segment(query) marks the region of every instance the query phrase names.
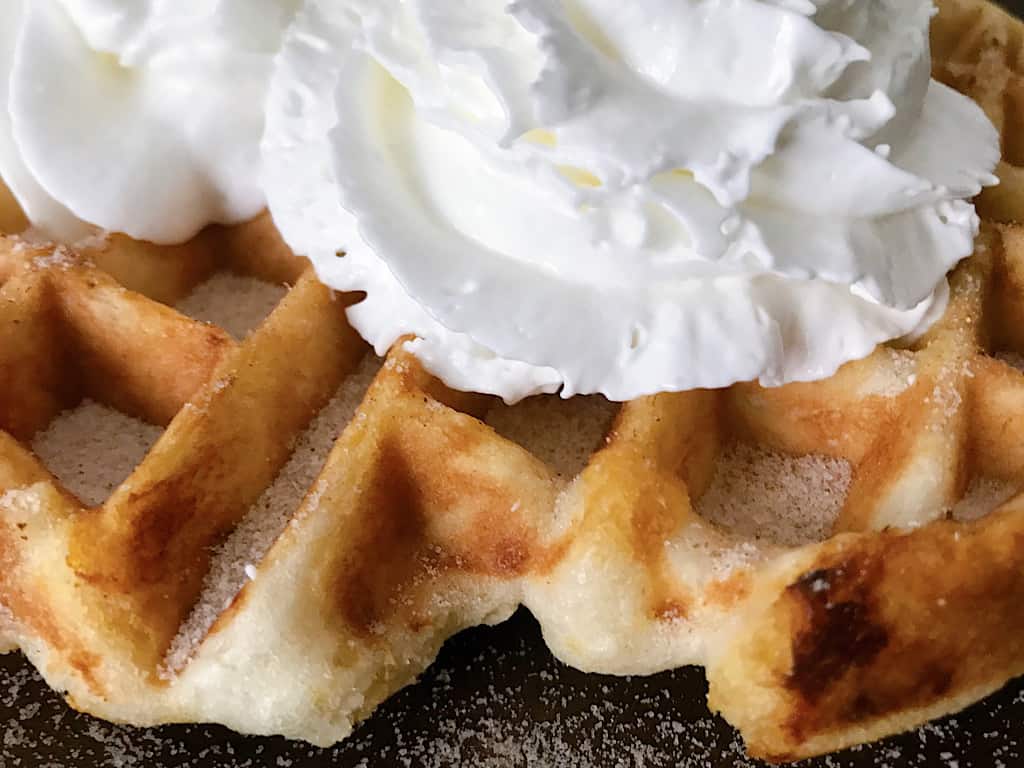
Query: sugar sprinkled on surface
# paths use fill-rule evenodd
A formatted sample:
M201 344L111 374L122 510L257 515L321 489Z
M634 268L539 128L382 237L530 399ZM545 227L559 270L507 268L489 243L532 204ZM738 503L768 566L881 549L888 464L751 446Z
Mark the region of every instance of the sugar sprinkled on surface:
M251 277L222 272L217 274L195 288L191 294L180 302L176 308L184 314L195 319L212 323L220 327L237 339L243 339L267 317L287 293L287 288Z
M917 382L917 363L915 355L911 351L882 347L878 353L884 356L884 364L876 365L871 368L872 374L865 382L863 394L891 398L897 397Z
M65 245L59 245L54 248L51 254L44 256L38 256L33 260L33 264L40 268L51 268L66 269L74 266L78 263L70 250Z
M960 410L963 403L963 396L957 381L950 376L941 375L930 396L924 400L938 408L938 418L931 421L928 427L933 431L941 431L945 430L950 420L954 418Z
M538 629L524 613L503 627L475 629L449 642L436 665L417 684L395 696L337 748L321 750L297 742L233 735L221 728L198 725L145 730L103 723L69 710L18 657L0 658L0 722L6 721L0 748L0 764L7 768L69 768L86 765L102 768L233 768L298 768L403 766L433 768L464 765L485 768L751 768L764 765L747 757L735 732L705 709L703 676L696 670L684 669L650 678L611 678L585 675L556 663L542 647ZM994 768L1021 765L1020 739L1015 726L1024 712L1024 690L1018 685L995 697L973 714L946 719L884 743L807 763L808 768L930 768L958 763L961 768Z
M330 402L316 415L307 428L297 439L291 456L274 481L264 492L222 546L215 551L205 578L203 594L171 645L164 664L168 670L176 670L185 662L197 643L201 641L218 616L230 603L247 580L258 579L258 564L289 522L319 474L338 435L351 420L382 362L370 353L343 382Z
M683 534L672 539L665 550L682 569L696 562L702 562L707 565L699 576L708 581L725 580L738 571L758 564L770 557L779 553L780 548L770 541L756 540L742 533L706 525L692 525Z
M963 497L951 510L951 517L957 521L966 522L980 519L994 511L1011 499L1021 490L1019 484L990 478L977 478L972 483Z
M96 506L104 502L118 485L123 482L142 460L162 433L163 429L87 399L75 408L62 412L42 431L36 434L31 443L34 452L65 487L88 505Z
M525 400L514 406L500 404L491 409L484 420L501 435L521 445L546 464L563 480L571 480L584 469L590 457L599 447L620 407L601 396L576 397L566 400L554 396L540 396Z
M737 535L784 546L796 546L824 540L829 536L845 501L852 478L852 468L847 461L818 455L793 456L739 443L726 448L718 459L711 485L695 506L701 516L718 524Z

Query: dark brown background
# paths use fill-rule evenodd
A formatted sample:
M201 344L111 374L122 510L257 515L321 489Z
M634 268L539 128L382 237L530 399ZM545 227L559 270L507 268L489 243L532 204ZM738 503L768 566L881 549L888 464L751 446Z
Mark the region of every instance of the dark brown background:
M705 682L700 670L685 669L645 679L625 679L583 675L554 661L542 643L536 622L523 610L504 626L467 631L448 643L434 667L419 682L390 700L345 743L328 751L276 739L243 738L218 727L192 726L142 730L111 726L73 712L44 685L18 654L0 656L0 768L298 768L400 766L526 766L738 768L758 765L744 757L741 744L730 726L709 714L704 704ZM1017 681L995 696L957 716L873 746L804 764L809 768L1012 768L1024 765L1024 682ZM1024 0L1007 0L1005 6L1024 14Z

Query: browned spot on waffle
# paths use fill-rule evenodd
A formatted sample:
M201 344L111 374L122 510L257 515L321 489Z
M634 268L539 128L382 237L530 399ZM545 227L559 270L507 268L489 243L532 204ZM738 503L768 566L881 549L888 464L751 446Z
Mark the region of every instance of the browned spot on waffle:
M991 324L994 334L994 343L998 348L1024 350L1024 233L1018 227L1004 227L999 228L1000 237L995 239L993 246L994 259L993 300Z
M988 662L972 658L985 652L971 644L977 630L963 626L961 639L954 630L935 643L926 628L941 624L966 605L953 605L984 596L984 603L1013 610L1007 603L1024 584L1024 577L997 570L979 594L977 584L966 589L954 580L900 568L911 558L920 558L911 545L912 537L886 537L879 546L854 549L834 565L807 573L787 589L791 601L803 609L806 624L794 635L792 667L787 682L799 696L788 726L798 741L817 730L840 727L938 701L955 685L963 688L973 667L984 674ZM1007 548L995 546L1015 558L1024 553L1024 531L1013 531ZM944 553L951 564L965 556L952 554L952 546L934 540L936 551L932 564L938 566ZM966 614L988 626L1005 624L1007 617L983 619L976 608ZM936 578L945 590L900 581ZM902 595L892 595L897 585L916 594L910 602ZM962 537L985 537L985 532L964 530ZM897 614L889 604L894 598L903 604ZM1024 618L1014 623L1024 631Z
M106 696L107 692L97 673L101 660L98 655L90 651L58 615L54 615L48 602L27 589L21 579L20 553L23 549L23 542L27 537L18 527L7 524L0 520L0 603L13 613L21 624L28 626L45 644L52 652L64 656L92 693L97 696Z
M37 458L26 448L21 445L10 435L0 429L0 454L3 454L4 461L0 463L0 496L5 489L26 487L38 482L43 482L52 480L50 473L43 467Z
M165 581L169 575L170 563L175 562L173 578L185 582L193 582L203 574L194 572L206 565L201 562L181 562L174 556L182 553L174 551L181 531L189 528L201 505L194 489L202 483L199 475L205 467L217 467L209 457L198 455L193 465L194 472L186 472L167 479L139 494L131 494L129 504L139 511L131 532L127 535L126 545L133 554L132 560L134 567L126 580L120 583L117 578L105 582L99 577L94 577L107 588L126 590L142 585ZM202 551L198 546L188 546L195 558ZM213 541L219 539L222 532L214 531L208 537Z
M161 589L170 590L168 604L178 603L178 589L187 584L196 586L203 573L195 573L203 562L197 561L206 545L216 540L226 524L222 522L210 531L208 522L196 530L197 517L212 500L200 499L201 488L212 482L219 482L225 470L204 451L197 451L178 472L128 496L120 507L127 513L116 517L101 509L91 511L76 520L69 560L80 576L105 591L129 593L159 584Z
M662 601L654 606L652 611L652 615L655 620L662 622L671 622L684 620L687 618L689 611L688 605L680 600L667 599Z
M83 679L95 695L101 696L106 695L105 689L99 681L98 671L102 659L96 654L81 650L75 650L68 654L70 664Z
M134 645L140 659L148 659L154 674L160 658L199 593L209 559L209 551L242 516L288 457L290 442L334 392L346 370L355 365L362 350L344 321L342 307L323 286L310 279L301 281L268 322L243 346L224 343L231 353L223 357L213 373L205 372L202 391L176 416L127 491L115 494L106 505L75 520L67 559L78 575L96 587L107 610L131 613L133 625L143 628ZM138 303L138 311L146 313L152 331L161 329L154 317L205 332L208 327L187 321L161 305ZM301 342L311 357L297 370L284 361ZM135 366L147 376L172 376L159 360L154 367ZM108 320L125 325L132 321L132 315L121 310ZM256 419L238 418L246 406L264 415ZM97 311L115 313L113 301ZM91 340L106 333L100 323ZM130 342L108 348L112 349L134 348ZM82 280L95 280L83 271ZM91 346L108 350L98 341Z
M612 452L623 450L623 456L634 452L649 461L651 466L682 479L694 498L699 497L710 483L714 467L714 459L721 442L721 428L722 392L698 390L684 393L667 393L638 399L624 404L606 441Z
M1018 606L1024 585L1024 503L1017 502L979 522L970 524L937 523L906 534L890 533L841 537L807 550L803 568L785 580L775 603L747 626L740 655L728 655L710 667L711 701L716 707L729 700L725 714L745 729L752 752L775 759L792 759L807 754L817 743L840 744L851 729L899 715L904 723L925 721L951 697L971 700L1002 685L1008 677L1024 672L1024 616ZM747 701L731 700L726 691L743 679L757 683L746 690ZM777 653L780 641L790 643L789 653ZM765 705L776 714L765 719Z
M66 367L65 342L57 321L51 286L45 276L27 271L0 286L0 383L0 427L22 440L27 440L62 410L73 403L79 388L77 372Z
M739 570L725 579L712 581L705 589L704 598L708 604L717 606L723 609L730 609L749 597L752 587L752 576L750 572L745 570Z
M368 492L367 505L377 513L365 517L359 530L353 532L354 540L351 559L339 570L338 594L341 614L350 627L364 637L379 633L390 616L398 610L402 592L423 575L451 565L451 557L442 550L429 550L426 514L421 496L410 475L407 462L401 452L392 446L385 446L380 455L372 487Z
M1008 480L1013 480L1024 477L1024 442L1017 437L1024 434L1024 374L1004 362L989 357L975 362L971 417L973 426L971 451L977 471L984 476Z
M365 638L400 616L411 627L422 626L425 611L420 602L430 599L429 584L444 574L454 572L508 580L524 573L544 557L535 529L525 525L521 515L514 512L516 492L484 474L459 468L456 457L476 451L488 437L488 429L454 413L442 413L443 426L408 421L401 435L383 442L376 457L371 488L360 505L370 513L361 516L344 566L336 570L341 576L338 587L341 615L349 626ZM433 458L425 460L424 450L429 450Z
M605 450L596 455L582 478L585 482L585 496L581 504L587 516L573 537L584 547L595 537L610 556L622 557L639 570L638 578L642 578L644 609L649 616L659 618L668 613L681 617L689 614L690 597L687 589L674 574L666 554L665 543L683 524L692 519L693 513L683 483L679 478L676 456L669 460L673 470L659 469L638 452L628 433L629 424L627 420Z
M787 590L804 610L803 629L797 629L793 642L793 661L788 684L813 706L819 701L850 667L867 665L888 645L888 631L874 620L875 608L870 604L871 594L868 585L879 577L868 572L882 567L881 563L851 560L805 574Z
M906 437L920 434L928 417L924 401L936 385L935 379L921 379L900 397L900 408L897 417L877 423L882 429L875 433L873 443L857 467L853 489L837 523L837 530L844 531L866 530L872 528L877 502L877 493L863 493L859 489L880 489L900 479L891 472L893 466L906 466L915 446Z
M682 503L671 494L664 494L660 488L651 487L641 502L634 507L631 522L631 545L635 559L646 565L648 580L648 600L651 615L660 620L678 620L686 617L689 612L688 600L684 596L686 591L674 575L665 551L665 544L677 531L689 506L687 502Z
M728 398L731 431L741 440L752 441L792 455L821 454L859 463L899 413L899 400L895 397L862 392L867 378L888 364L892 353L888 350L880 350L866 360L849 363L829 380L805 384L800 383L778 388L765 388L755 384L740 384L729 391ZM897 386L911 374L913 370L898 374L903 378L892 383Z
M124 290L108 277L82 267L60 271L57 278L63 283L59 292L69 345L81 375L85 393L122 411L155 424L166 425L201 386L206 383L223 355L233 344L222 330L183 318L168 308L148 302L139 297L125 301L120 298Z

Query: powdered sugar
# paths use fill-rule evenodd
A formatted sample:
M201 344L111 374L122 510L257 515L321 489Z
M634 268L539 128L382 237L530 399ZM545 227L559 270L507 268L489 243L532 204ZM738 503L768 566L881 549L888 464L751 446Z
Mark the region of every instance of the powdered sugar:
M944 372L935 386L930 396L924 401L934 406L937 410L938 418L931 421L928 427L933 431L941 431L945 429L950 420L954 418L960 410L963 403L963 396L960 390L960 384L955 377L948 375Z
M144 730L102 723L68 709L18 657L0 657L0 720L5 734L0 741L0 764L6 768L208 768L376 768L380 766L506 768L748 768L764 765L745 756L741 741L725 723L710 714L704 705L705 679L697 669L683 669L649 678L613 678L581 674L556 662L544 648L535 623L523 612L502 627L474 629L450 641L435 664L420 682L392 698L340 746L326 751L279 739L246 738L217 727L191 726ZM962 768L1010 768L1021 764L1019 723L1024 719L1024 691L1019 684L972 711L877 745L806 763L809 768L948 768L956 762Z
M62 269L67 269L77 264L78 262L70 250L65 245L57 245L50 254L36 257L33 261L33 265L41 269L53 268Z
M287 293L287 288L250 277L224 272L217 274L194 289L192 293L176 306L179 311L195 319L212 323L220 327L237 339L243 339L267 317Z
M744 444L736 444L725 449L717 461L711 486L697 502L696 509L699 514L741 537L786 546L795 546L823 540L829 536L845 501L852 478L852 468L847 461L816 455L796 457Z
M170 672L179 669L219 616L230 604L246 581L258 578L258 564L288 523L313 485L338 435L351 420L365 393L381 365L381 361L370 353L342 384L333 398L297 439L291 457L272 484L267 488L232 534L215 553L204 581L204 591L188 620L184 623L168 652L165 664Z
M103 405L87 400L76 407L59 414L46 429L38 433L31 442L31 448L63 485L89 506L101 505L119 484L124 481L145 456L163 432L161 427L154 426Z
M755 539L743 533L705 525L694 525L669 542L667 552L680 570L690 568L696 561L705 565L699 576L707 582L726 579L739 570L755 565L778 553L781 549L773 543Z

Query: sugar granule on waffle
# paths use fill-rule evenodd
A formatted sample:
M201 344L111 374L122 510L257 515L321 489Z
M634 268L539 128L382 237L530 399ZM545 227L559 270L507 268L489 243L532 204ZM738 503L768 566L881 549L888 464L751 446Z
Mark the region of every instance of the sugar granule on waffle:
M161 427L154 426L93 401L85 400L79 405L58 415L47 428L36 435L31 444L32 449L64 486L88 505L96 506L102 503L142 460L163 432Z
M731 575L746 568L752 567L763 561L776 550L775 546L759 541L754 541L734 532L705 526L698 528L694 525L685 536L667 546L667 552L676 564L681 565L700 559L707 564L703 577L708 581L728 579Z
M313 485L338 435L351 420L383 361L368 353L357 369L346 378L329 403L316 415L307 428L296 440L292 455L275 480L263 493L229 537L215 552L205 579L203 592L187 621L181 627L166 656L165 673L172 673L187 662L190 653L237 594L247 579L258 578L257 565L292 519L307 492Z
M242 339L262 322L287 293L287 288L248 276L237 275L229 272L220 272L195 288L176 308L184 314L195 319L211 323L224 329L236 339Z
M890 398L899 396L916 383L916 364L914 356L910 351L883 347L882 354L888 365L875 367L871 376L865 383L864 394Z
M745 538L786 546L798 546L823 540L829 536L841 510L852 478L852 471L848 462L823 456L791 456L744 444L735 444L724 451L717 465L711 485L697 503L696 510L702 516Z
M1014 351L1005 351L996 355L996 358L1018 370L1024 372L1024 355Z
M76 263L74 257L69 249L63 245L55 247L51 254L34 259L34 264L38 267L44 268L49 267L65 268L71 266ZM18 244L21 248L26 247L22 244Z

